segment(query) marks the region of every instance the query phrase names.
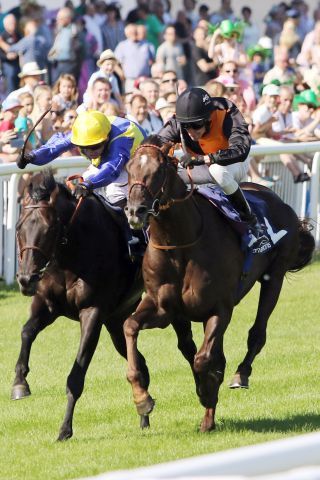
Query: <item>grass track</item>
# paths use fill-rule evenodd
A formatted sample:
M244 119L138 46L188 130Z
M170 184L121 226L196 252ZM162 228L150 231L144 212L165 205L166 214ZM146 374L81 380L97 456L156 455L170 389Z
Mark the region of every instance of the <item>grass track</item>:
M151 430L140 432L139 421L132 402L130 388L125 379L126 364L115 351L106 332L102 332L98 348L88 372L84 393L77 406L74 418L74 437L66 443L55 443L66 405L65 382L78 348L79 328L78 323L62 318L38 336L31 353L29 380L32 396L22 401L12 402L9 398L20 342L21 325L26 321L30 299L24 298L15 290L2 288L0 292L0 453L0 479L69 479L96 474L110 470L135 467L252 444L313 431L320 429L319 401L320 317L320 261L300 272L290 275L284 286L282 295L269 324L267 345L255 362L249 391L227 389L227 383L245 352L247 333L255 316L258 294L257 287L235 310L233 318L225 337L225 351L227 358L225 381L221 388L217 414L217 430L209 434L199 434L197 430L203 411L195 395L192 376L188 366L176 347L176 339L172 328L141 332L139 347L146 357L151 375L150 391L157 403L151 418ZM201 326L194 324L195 339L198 347L202 338Z

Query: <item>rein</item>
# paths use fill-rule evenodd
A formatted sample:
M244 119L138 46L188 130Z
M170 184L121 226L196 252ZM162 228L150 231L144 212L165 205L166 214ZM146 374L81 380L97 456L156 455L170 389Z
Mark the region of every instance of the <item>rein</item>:
M167 180L167 171L163 182L161 186L155 195L146 184L145 182L141 181L136 181L131 185L129 190L128 199L130 199L130 195L133 187L137 186L141 186L146 189L151 198L154 199L151 209L148 213L152 214L154 217L158 216L160 212L171 208L174 204L183 202L189 199L193 195L194 191L194 182L191 173L191 169L187 166L187 172L190 182L191 188L189 192L185 197L181 198L172 198L168 200L165 204L161 204L159 198L157 198L160 192L164 192ZM168 164L167 160L160 146L149 144L143 144L137 148L135 153L139 150L143 148L152 148L158 150L166 161L167 166Z

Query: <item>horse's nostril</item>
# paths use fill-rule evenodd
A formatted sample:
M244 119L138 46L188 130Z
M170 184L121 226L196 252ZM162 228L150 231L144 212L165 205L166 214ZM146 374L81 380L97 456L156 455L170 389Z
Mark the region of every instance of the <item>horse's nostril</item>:
M138 215L142 215L147 211L147 207L142 205L140 206L136 209L136 214Z
M35 273L31 275L30 278L30 283L39 281L40 279L40 278L39 274Z

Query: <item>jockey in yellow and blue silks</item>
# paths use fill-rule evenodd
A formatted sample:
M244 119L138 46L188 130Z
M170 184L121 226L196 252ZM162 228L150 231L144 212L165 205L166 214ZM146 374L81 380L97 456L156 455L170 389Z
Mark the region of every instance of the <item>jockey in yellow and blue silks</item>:
M70 133L55 133L46 144L19 158L17 164L19 168L24 168L29 163L37 165L44 165L55 159L64 152L70 150L74 145L79 147L81 153L92 163L83 176L85 181L77 186L77 196L85 196L94 189L110 186L111 190L106 192L106 197L112 203L121 203L127 196L122 184L127 183L127 174L124 167L136 149L145 137L145 131L134 122L122 117L106 116L98 111L89 110L80 113L74 123Z

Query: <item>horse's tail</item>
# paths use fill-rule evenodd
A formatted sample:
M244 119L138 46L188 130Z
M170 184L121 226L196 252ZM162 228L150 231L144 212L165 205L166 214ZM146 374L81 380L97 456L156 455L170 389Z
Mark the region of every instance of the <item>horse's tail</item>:
M290 272L296 272L302 269L311 262L312 256L315 249L315 241L313 236L311 233L313 227L307 220L303 219L304 220L299 220L299 247L297 255L292 265L288 270Z

